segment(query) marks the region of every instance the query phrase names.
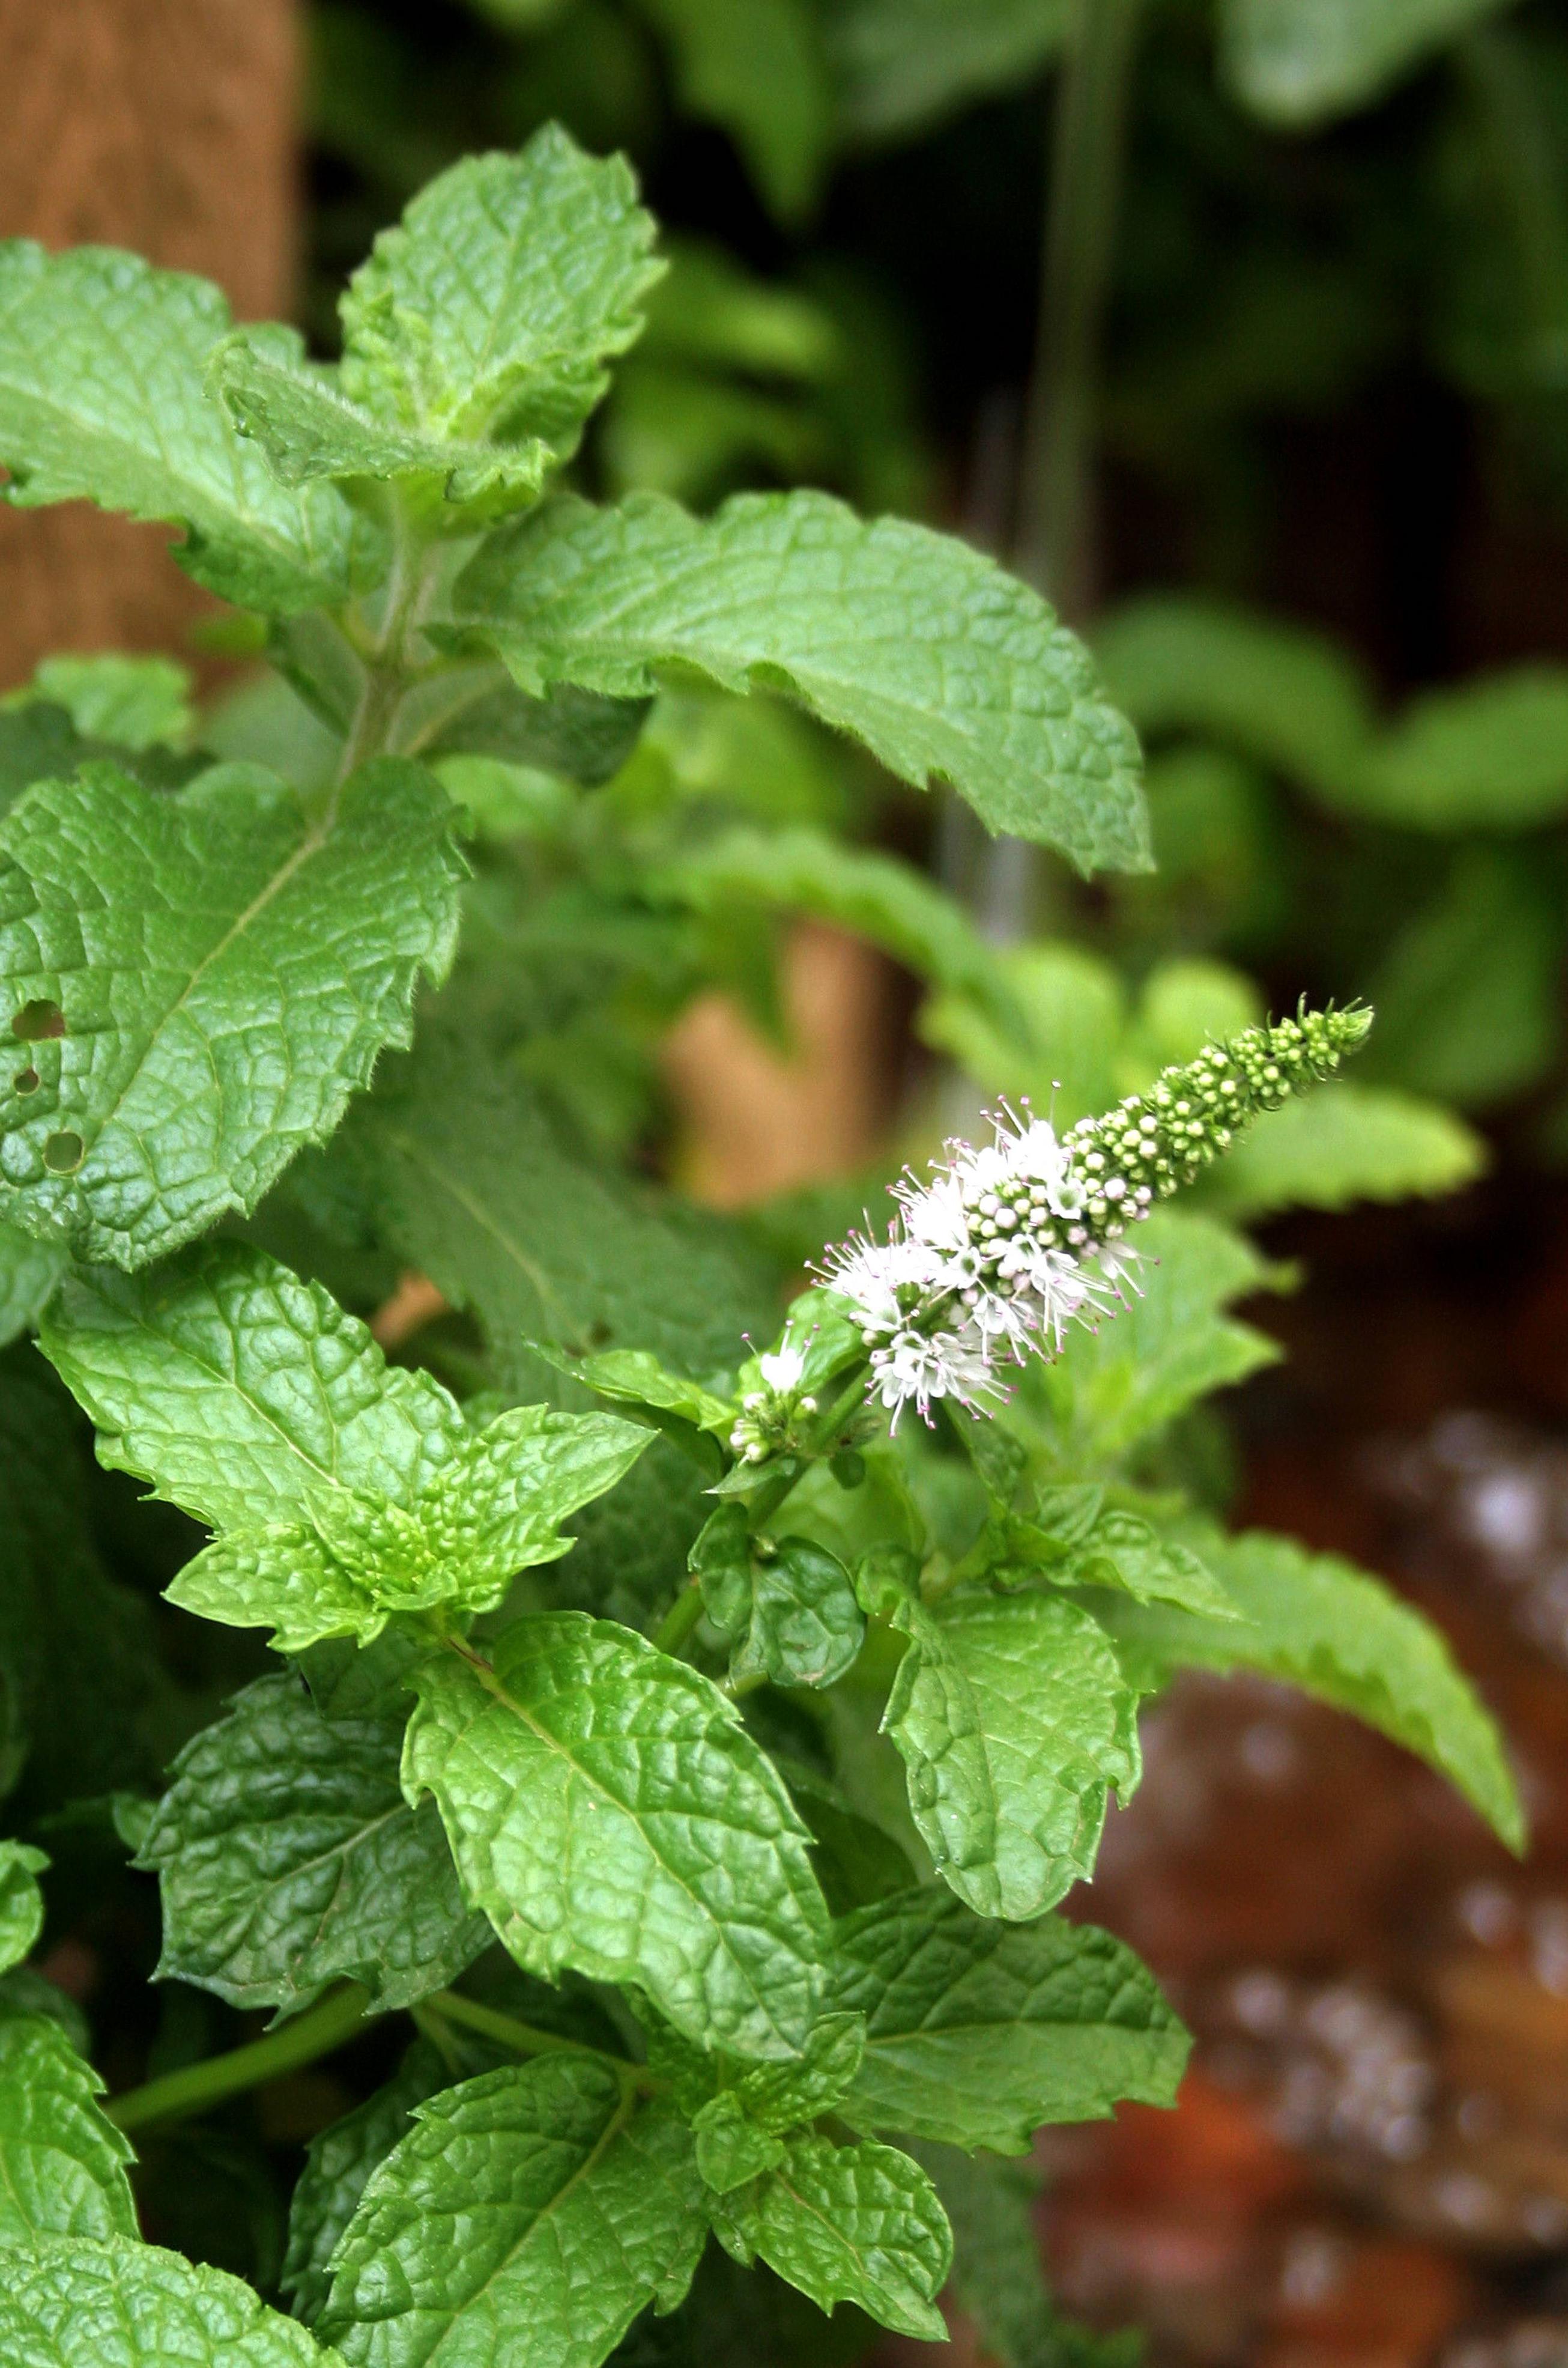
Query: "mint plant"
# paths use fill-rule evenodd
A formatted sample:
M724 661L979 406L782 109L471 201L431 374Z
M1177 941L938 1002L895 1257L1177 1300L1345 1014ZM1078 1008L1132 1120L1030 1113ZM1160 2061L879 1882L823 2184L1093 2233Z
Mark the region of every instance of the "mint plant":
M1113 1936L1056 1912L1139 1773L1138 1708L1182 1666L1260 1668L1358 1713L1430 1760L1517 1844L1520 1814L1496 1733L1435 1634L1367 1574L1214 1518L1182 1421L1271 1352L1226 1306L1272 1277L1241 1235L1161 1204L1332 1071L1367 1031L1354 1009L1240 1029L1071 1127L1012 1110L793 1292L782 1237L684 1209L639 1178L658 1037L682 1002L717 981L767 997L756 945L773 910L847 919L997 1028L1017 1013L1014 975L918 875L804 817L797 710L1088 867L1146 860L1135 738L1043 602L959 542L810 494L740 497L706 520L646 496L602 508L560 484L658 268L629 173L551 132L437 180L355 279L335 369L280 328L233 330L216 291L114 253L0 251L0 450L16 504L85 497L181 528L180 563L232 602L294 693L207 750L165 665L63 661L0 714L0 950L16 1063L0 1090L0 1475L13 1567L0 1645L0 1758L16 1837L0 1847L0 2339L36 2368L605 2361L821 2352L826 2310L846 2356L879 2327L937 2339L949 2280L1007 2362L1039 2358L1051 2329L1017 2167L1039 2125L1175 2098L1187 2041L1148 1973ZM80 2012L30 1957L85 1834L158 1883L162 1980L273 2021L230 2048L171 2037L107 2103ZM358 2103L314 2122L278 2260L236 2278L227 2236L156 2244L215 2171L165 2175L170 2135L217 2114L243 2155L247 2103L330 2056ZM395 1309L412 1267L452 1310L394 1362L355 1309ZM179 1517L84 1487L77 1408L108 1472L132 1475ZM130 1580L172 1565L157 1620Z

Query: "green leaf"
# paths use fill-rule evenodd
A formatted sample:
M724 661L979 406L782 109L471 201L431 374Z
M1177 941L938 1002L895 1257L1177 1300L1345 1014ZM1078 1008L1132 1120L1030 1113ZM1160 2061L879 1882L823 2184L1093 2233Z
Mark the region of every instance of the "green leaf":
M677 1417L682 1421L708 1432L726 1434L734 1423L736 1408L731 1401L719 1397L697 1383L668 1371L648 1350L608 1350L580 1360L573 1370L591 1389L616 1401Z
M74 2237L7 2248L0 2300L0 2353L27 2368L335 2368L336 2354L323 2352L306 2331L265 2305L250 2286L233 2276L124 2237L98 2242Z
M339 604L349 591L352 515L333 488L290 491L278 484L259 452L248 449L205 391L206 363L233 327L227 302L216 286L186 274L153 269L136 256L85 245L52 258L29 240L0 245L0 461L12 474L6 498L22 507L86 498L106 508L184 527L186 539L174 554L195 579L244 607L281 613ZM268 332L254 333L265 351ZM288 346L290 332L270 332Z
M693 1548L693 1566L699 1574L708 1614L734 1645L730 1675L735 1684L764 1676L780 1686L829 1686L844 1676L858 1656L865 1638L865 1621L847 1571L838 1556L807 1538L790 1534L776 1542L750 1539L744 1513L737 1504L725 1504L715 1513Z
M1485 1169L1487 1147L1474 1132L1442 1106L1399 1091L1337 1080L1262 1116L1215 1168L1207 1198L1229 1215L1246 1222L1293 1205L1338 1210L1358 1200L1394 1201L1415 1196L1437 1197L1462 1189Z
M608 380L604 364L632 343L641 329L641 301L664 268L650 256L653 222L637 205L634 177L623 158L590 158L553 123L538 131L521 153L468 158L437 178L407 208L401 225L381 233L344 297L343 390L369 414L426 438L518 446L537 437L558 460L569 458Z
M497 650L523 689L538 693L558 679L620 697L651 691L658 666L681 666L734 691L763 686L785 691L828 723L863 741L889 769L918 787L949 780L992 829L1058 845L1085 871L1099 865L1147 869L1147 843L1134 735L1100 693L1083 649L1035 594L964 544L901 520L860 521L838 501L812 493L738 496L701 522L658 495L634 496L613 509L563 498L490 539L457 581L454 609L472 635Z
M1359 778L1358 808L1377 820L1433 833L1526 829L1556 820L1568 809L1568 669L1540 665L1480 677L1417 698L1369 752Z
M1458 853L1444 888L1395 935L1372 985L1379 1021L1367 1066L1410 1090L1478 1109L1537 1083L1551 1064L1562 1037L1561 987L1563 934L1560 898L1533 859L1473 846Z
M472 1437L458 1405L426 1373L390 1366L364 1325L343 1312L319 1284L303 1282L262 1251L236 1241L199 1245L153 1276L126 1278L106 1269L78 1272L59 1297L42 1338L46 1353L98 1428L100 1462L149 1481L154 1492L216 1527L239 1529L294 1520L310 1488L334 1486L407 1500L460 1454Z
M1042 2273L1036 2207L1040 2180L1023 2166L982 2156L973 2159L943 2146L917 2146L914 2151L932 2179L951 2223L955 2246L951 2290L960 2307L974 2321L986 2354L1003 2368L1139 2368L1143 2340L1135 2331L1102 2336L1056 2316Z
M705 2184L721 2196L779 2166L786 2157L783 2142L748 2119L741 2100L732 2089L718 2094L699 2110L692 2123L698 2166Z
M596 786L610 779L633 752L650 707L647 699L612 700L561 684L543 699L531 698L516 689L499 665L491 663L472 671L469 695L452 702L422 745L422 754L432 762L455 755L484 755Z
M949 1596L934 1611L912 1600L893 1616L912 1639L895 1677L882 1724L907 1763L910 1809L943 1880L979 1914L1024 1921L1039 1916L1091 1870L1111 1787L1130 1793L1140 1771L1133 1703L1108 1641L1093 1618L1058 1596L1042 1594Z
M109 758L150 789L168 790L178 786L210 766L210 758L176 755L159 744L140 752L119 744L85 736L74 725L65 709L23 691L0 703L0 814L7 812L23 791L40 780L68 778L86 760Z
M1277 1360L1279 1353L1272 1340L1221 1313L1229 1301L1276 1284L1281 1276L1242 1236L1201 1215L1160 1211L1139 1229L1135 1295L1127 1309L1098 1332L1073 1331L1062 1356L1042 1372L1040 1389L1076 1463L1112 1462L1163 1429L1196 1401Z
M435 1807L409 1808L399 1786L402 1718L324 1718L296 1675L267 1676L239 1695L230 1714L184 1748L136 1862L159 1875L165 1934L159 1975L208 1987L235 2006L297 2013L337 1980L361 1981L378 2010L399 2009L449 1985L491 1941L487 1920L468 1909Z
M196 727L191 702L192 678L187 668L166 657L103 653L92 655L63 654L43 659L36 669L33 689L39 698L66 710L76 733L143 753L164 744L176 748L186 742ZM58 767L41 767L34 779L58 771Z
M572 1156L531 1090L497 1072L480 1047L427 1026L411 1060L388 1066L375 1094L354 1115L339 1152L359 1179L381 1235L452 1301L478 1315L503 1380L532 1394L528 1342L555 1341L575 1355L609 1347L645 1348L676 1372L733 1366L745 1332L773 1329L771 1274L719 1221L697 1215Z
M278 2282L297 2317L312 2325L323 2315L331 2285L331 2260L372 2174L411 2129L414 2109L450 2083L450 2074L431 2042L420 2038L408 2049L396 2073L358 2107L312 2138L290 2204L287 2251Z
M0 1349L8 1346L23 1333L36 1327L69 1265L68 1252L55 1244L38 1241L13 1225L0 1224Z
M919 1016L919 1032L929 1044L958 1061L987 1094L1028 1098L1040 1111L1053 1111L1059 1126L1106 1109L1124 1087L1118 1063L1126 1027L1126 996L1112 965L1079 947L1050 943L1010 951L1001 962L1017 1016L1011 1019L969 989L947 991L928 1003Z
M455 946L460 861L449 840L450 808L423 768L384 759L361 768L326 815L312 823L292 789L256 768L214 767L176 797L153 795L111 766L90 766L74 783L38 783L0 825L0 989L10 1008L19 1065L0 1087L0 1216L82 1254L135 1268L179 1245L232 1209L249 1211L300 1148L328 1134L385 1045L409 1042L412 996L420 973L440 977Z
M1109 1933L1048 1916L1027 1925L996 1922L975 1915L951 1894L927 1886L905 1891L842 1918L835 1928L831 1998L865 2017L866 2046L853 2087L835 2110L858 2131L892 2131L1008 2155L1026 2153L1040 2124L1104 2118L1124 2099L1164 2106L1173 2103L1191 2043L1143 1964Z
M106 2238L136 2235L136 2214L125 2167L133 2157L130 2145L95 2101L106 2085L76 2052L58 2021L26 2013L0 2019L0 2246L6 2247L4 2284L9 2285L12 2262L8 2248L40 2237ZM5 2303L0 2300L0 2329L5 2328Z
M0 1841L0 1974L19 1964L30 1954L43 1928L44 1902L37 1878L51 1862L46 1852L15 1839Z
M908 2156L874 2142L837 2147L823 2137L801 2135L789 2142L783 2165L754 2184L716 2201L714 2228L728 2250L746 2267L758 2257L824 2310L852 2301L885 2327L925 2340L945 2341L948 2329L935 2303L949 2271L953 2247L946 2216L927 2176Z
M706 2237L703 2194L689 2133L666 2105L641 2105L611 2066L557 2056L480 2076L415 2108L415 2127L372 2176L335 2256L332 2292L320 2328L353 2368L419 2368L432 2361L528 2359L531 2368L596 2368L649 2302L671 2309L684 2295Z
M1372 102L1432 52L1507 2L1503 0L1222 0L1221 13L1222 69L1236 96L1267 121L1303 129L1333 120Z
M829 96L815 14L805 0L639 0L674 52L676 84L684 112L719 124L731 134L774 214L787 222L798 221L816 195L831 131Z
M595 1978L640 1986L675 2025L699 2043L762 2057L789 2056L805 2042L819 1995L827 1923L799 1819L773 1767L742 1728L735 1711L706 1679L616 1625L565 1611L515 1622L496 1640L493 1670L451 1655L418 1672L419 1706L410 1725L403 1770L408 1797L435 1793L467 1892L524 1968L551 1979L566 1964ZM595 1872L591 1885L575 1875L585 1858Z
M342 483L392 483L437 525L452 532L471 532L488 520L533 503L553 456L538 438L512 446L427 436L361 408L344 393L336 370L305 360L302 345L289 358L256 351L242 335L219 349L209 382L242 436L259 446L278 483L294 488L326 479Z
M1037 72L1066 39L1070 19L1069 0L969 0L960 8L948 0L841 0L827 17L826 37L836 82L840 129L854 140L881 140L916 133L965 104L1012 86Z
M1314 1554L1290 1540L1256 1531L1232 1538L1205 1531L1195 1541L1244 1614L1245 1623L1219 1625L1165 1608L1107 1604L1101 1616L1116 1636L1132 1677L1146 1691L1178 1667L1250 1668L1291 1683L1355 1715L1418 1755L1455 1784L1514 1850L1524 1847L1523 1814L1497 1726L1460 1671L1440 1633L1375 1577L1334 1554Z
M1370 692L1359 670L1335 643L1311 631L1244 609L1188 596L1146 596L1116 613L1096 634L1096 651L1110 694L1147 737L1180 731L1223 740L1337 806L1358 776L1376 727ZM1347 3L1360 16L1359 0Z
M1065 1561L1050 1567L1048 1575L1059 1583L1115 1588L1140 1602L1165 1601L1212 1619L1228 1620L1238 1616L1226 1590L1200 1558L1185 1546L1165 1538L1141 1516L1114 1508L1100 1516L1081 1543L1072 1548Z

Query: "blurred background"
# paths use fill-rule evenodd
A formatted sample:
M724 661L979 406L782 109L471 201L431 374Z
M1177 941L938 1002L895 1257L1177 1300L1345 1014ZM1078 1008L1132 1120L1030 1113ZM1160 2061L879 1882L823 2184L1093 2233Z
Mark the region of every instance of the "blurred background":
M702 508L742 488L811 484L963 532L1041 586L1085 636L1146 743L1158 872L1092 882L914 799L780 708L673 696L637 757L767 821L776 868L756 894L799 911L766 978L735 949L733 991L691 1004L662 1043L656 1087L611 1074L586 1022L540 1033L541 1076L590 1132L639 1142L699 1197L753 1210L805 1255L899 1163L1004 1089L1090 1109L1263 1006L1364 994L1379 1009L1342 1171L1293 1177L1288 1134L1226 1185L1277 1285L1244 1312L1281 1349L1185 1439L1217 1501L1381 1570L1440 1622L1508 1728L1537 1836L1517 1867L1440 1785L1372 1735L1256 1680L1188 1679L1150 1718L1148 1784L1111 1826L1092 1909L1150 1958L1199 2038L1176 2113L1136 2110L1041 2147L1040 2237L1062 2303L1094 2328L1140 2327L1170 2368L1558 2368L1568 2360L1568 0L0 0L7 87L0 233L119 243L222 281L241 316L290 315L329 354L344 278L425 179L466 150L517 143L546 119L636 161L672 266L581 463L590 491L658 487ZM68 511L0 516L0 688L62 651L170 650L190 658L234 746L307 726L258 698L156 532ZM1005 951L1026 1024L1009 1038L959 973L921 1000L866 869L819 860L824 843L916 854ZM1135 2358L1058 2329L1019 2368Z

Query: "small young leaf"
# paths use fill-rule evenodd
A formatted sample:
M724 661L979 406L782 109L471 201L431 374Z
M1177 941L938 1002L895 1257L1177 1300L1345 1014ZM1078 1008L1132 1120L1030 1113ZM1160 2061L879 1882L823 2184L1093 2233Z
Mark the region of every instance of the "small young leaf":
M0 1974L19 1964L31 1952L43 1928L44 1906L37 1877L51 1863L45 1852L17 1840L0 1841Z
M500 2069L449 2089L415 2110L415 2127L372 2176L335 2256L332 2292L319 2330L353 2368L423 2368L426 2362L525 2358L533 2368L596 2368L649 2302L671 2309L684 2295L706 2237L703 2192L689 2132L665 2104L637 2105L612 2067L559 2056Z
M736 1683L761 1676L785 1687L822 1687L833 1684L851 1668L864 1642L867 1625L846 1568L835 1554L804 1537L787 1536L775 1543L747 1542L744 1514L739 1520L740 1560L721 1565L711 1562L701 1571L705 1600L715 1622L736 1640L730 1673ZM716 1515L703 1537L717 1531L721 1518ZM739 1515L738 1506L721 1508Z
M1199 1531L1195 1541L1245 1618L1219 1625L1162 1606L1104 1605L1102 1617L1116 1637L1134 1679L1148 1691L1177 1667L1252 1668L1301 1687L1376 1727L1422 1758L1450 1781L1516 1851L1525 1845L1524 1814L1497 1726L1457 1666L1441 1634L1376 1578L1335 1554L1312 1554L1291 1540L1256 1531L1232 1538Z
M77 734L142 754L164 745L175 748L186 743L196 729L189 669L164 656L137 656L109 652L88 656L63 653L40 661L28 694L65 709ZM55 777L59 767L40 767L33 778Z
M343 1312L319 1284L303 1282L263 1251L236 1241L199 1245L152 1277L126 1278L104 1269L78 1271L56 1303L42 1334L44 1350L98 1428L100 1461L151 1482L153 1491L220 1530L295 1521L311 1487L336 1486L406 1501L462 1452L472 1436L455 1400L423 1372L390 1367L364 1325Z
M7 2247L0 2294L0 2355L27 2368L169 2368L176 2361L181 2368L341 2368L335 2354L322 2351L308 2332L263 2304L251 2287L236 2277L119 2235L101 2242L74 2235L68 2239Z
M926 1886L903 1892L841 1919L836 1928L830 1998L866 2018L866 2049L848 2096L835 2108L842 2119L864 2132L892 2131L1004 2154L1026 2153L1040 2124L1105 2117L1122 2100L1172 2104L1191 2043L1150 1975L1131 1951L1106 1932L1050 1916L1022 1926L978 1917L949 1893Z
M402 224L380 234L369 259L355 273L344 302L344 392L372 415L428 438L517 446L537 437L561 460L570 457L608 380L604 364L634 342L642 324L641 302L664 268L650 256L653 222L637 205L634 179L624 159L588 157L553 123L538 131L520 154L468 158L432 182L406 210Z
M724 2090L709 2100L697 2113L692 2123L698 2166L705 2185L722 2195L778 2167L784 2160L785 2149L781 2140L762 2129L747 2116L741 2100L733 2090Z
M411 2129L414 2110L452 2081L437 2047L421 2038L409 2048L395 2074L358 2106L312 2139L290 2205L287 2251L278 2282L297 2317L312 2325L322 2316L331 2286L331 2260L372 2174Z
M726 1435L735 1420L735 1406L695 1383L667 1371L651 1351L618 1349L581 1359L574 1370L593 1390L616 1401L674 1415L703 1430Z
M939 1873L959 1896L982 1915L1024 1921L1040 1915L1091 1870L1110 1790L1130 1793L1140 1771L1133 1702L1108 1637L1091 1617L1058 1596L1027 1593L1006 1597L953 1595L933 1611L912 1600L893 1616L912 1639L895 1677L882 1724L906 1761L911 1811Z
M710 1682L627 1630L570 1612L518 1621L496 1640L493 1670L451 1654L423 1668L403 1764L408 1797L435 1793L469 1897L486 1911L517 1962L549 1979L569 1964L595 1978L640 1986L675 2025L701 2044L771 2059L792 2055L806 2042L820 1989L827 1923L799 1820L775 1771Z
M28 240L0 244L0 461L11 473L8 500L28 507L84 497L109 509L184 527L187 538L174 554L197 580L241 606L278 613L340 604L350 589L353 517L335 488L290 491L278 484L259 452L246 448L205 389L206 363L233 326L226 300L214 285L183 273L153 269L134 255L84 245L52 258ZM290 332L255 332L261 347Z
M850 2300L887 2328L927 2341L942 2341L948 2331L935 2303L950 2270L953 2244L946 2215L926 2174L906 2155L874 2142L838 2147L820 2136L801 2135L789 2142L782 2165L746 2188L715 2201L714 2226L725 2248L745 2266L758 2257L825 2310Z
M424 768L384 759L360 769L323 820L310 821L296 792L260 768L216 766L175 797L151 793L114 767L90 765L75 781L38 783L0 824L0 986L27 1056L0 1084L0 1216L85 1256L135 1268L181 1244L232 1209L249 1210L301 1146L328 1135L385 1045L407 1042L416 979L444 973L455 942L460 861L450 841L450 808Z
M459 623L504 658L521 688L538 693L558 680L623 697L648 693L657 666L677 663L729 689L783 688L826 722L861 739L892 771L918 787L949 780L993 829L1059 845L1081 868L1148 868L1146 834L1133 734L1099 692L1084 650L1037 596L965 544L899 520L864 524L839 502L810 493L736 496L710 520L699 522L660 496L641 495L604 511L564 498L491 539L460 576L453 593Z
M135 2236L136 2215L125 2166L133 2158L131 2146L95 2102L105 2084L75 2050L58 2021L26 2014L0 2018L0 2246L8 2247L40 2237Z
M812 2029L799 2063L757 2067L741 2075L733 2089L753 2123L770 2135L783 2135L838 2107L856 2078L865 2045L865 2025L858 2011L836 2011L823 2016Z
M297 2013L336 1980L358 1979L381 2011L401 2008L449 1985L491 1941L489 1925L464 1902L438 1816L430 1803L411 1811L399 1788L402 1719L325 1719L296 1676L263 1678L238 1697L229 1715L185 1747L137 1861L159 1875L165 1924L160 1976L199 1984L237 2006Z

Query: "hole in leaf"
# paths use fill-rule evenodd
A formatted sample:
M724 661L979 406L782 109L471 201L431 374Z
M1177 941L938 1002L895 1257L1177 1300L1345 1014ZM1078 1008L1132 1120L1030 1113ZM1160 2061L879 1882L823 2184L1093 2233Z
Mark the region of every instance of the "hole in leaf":
M38 1089L40 1081L39 1074L34 1068L28 1066L17 1073L14 1081L15 1090L20 1095L29 1095Z
M49 999L39 998L28 1001L15 1013L12 1022L13 1035L20 1041L33 1042L62 1038L67 1033L64 1016L58 1003Z
M46 1139L43 1148L43 1158L46 1170L52 1175L62 1176L73 1173L81 1166L85 1155L85 1145L80 1135L72 1131L62 1131L51 1134Z

